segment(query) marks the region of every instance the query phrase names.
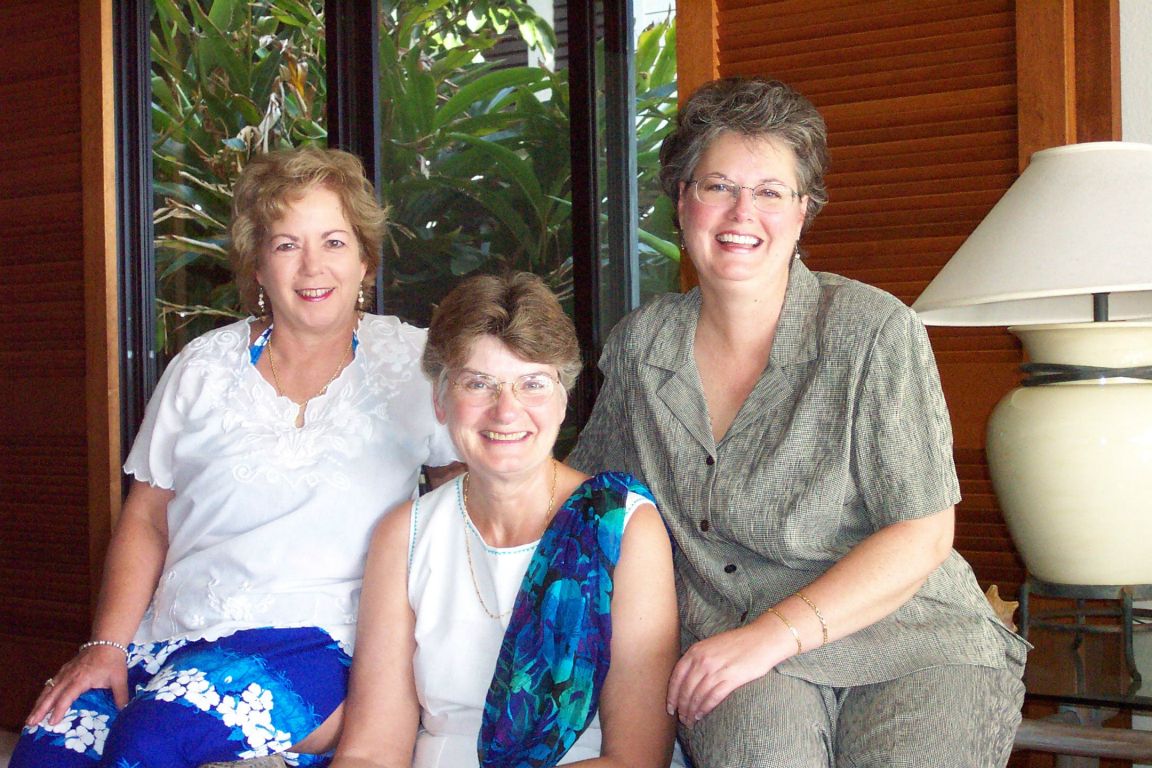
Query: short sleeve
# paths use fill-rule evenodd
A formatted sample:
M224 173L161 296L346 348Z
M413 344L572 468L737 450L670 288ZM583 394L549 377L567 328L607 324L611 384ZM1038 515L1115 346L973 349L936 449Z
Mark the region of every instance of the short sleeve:
M138 480L168 490L174 490L173 459L175 442L184 420L181 405L188 400L180 394L181 385L188 368L188 352L186 349L171 361L162 376L146 408L144 417L123 468L124 472Z
M430 466L435 467L444 466L458 461L458 455L445 425L441 424L437 420L433 426L433 430L429 442L429 457L426 463Z
M412 403L413 407L416 411L429 413L429 421L423 428L427 429L427 456L424 462L427 466L436 467L448 465L459 460L458 455L447 428L436 419L432 402L432 393L436 383L427 381L420 364L427 338L427 329L397 322L401 335L413 351L411 360L412 375L424 383L417 387L414 396L426 398L426 407L418 407L423 404Z
M879 331L866 364L856 409L852 461L871 521L878 528L898 521L929 516L956 504L960 498L952 450L953 446L951 426L932 350L924 326L910 310L902 308L892 313Z

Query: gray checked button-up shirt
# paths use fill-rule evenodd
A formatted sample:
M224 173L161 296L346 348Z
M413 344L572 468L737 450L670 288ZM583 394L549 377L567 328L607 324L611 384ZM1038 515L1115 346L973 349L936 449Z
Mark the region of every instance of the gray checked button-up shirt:
M684 645L742 625L817 578L860 541L888 524L938 513L959 501L950 425L932 353L923 326L909 308L889 294L837 275L810 272L801 262L794 262L769 364L720 443L715 443L692 349L701 300L698 291L662 297L626 317L612 333L600 364L607 378L593 414L568 462L584 471L627 470L652 488L675 541L678 596ZM1022 662L1026 645L995 619L967 563L954 551L910 601L886 618L847 637L783 662L778 670L824 685L849 686L889 680L919 669L950 663L1006 667L1009 657Z

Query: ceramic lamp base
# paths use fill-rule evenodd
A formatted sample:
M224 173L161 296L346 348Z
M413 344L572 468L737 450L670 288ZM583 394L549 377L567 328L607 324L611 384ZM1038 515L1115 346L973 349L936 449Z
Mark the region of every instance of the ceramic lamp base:
M1118 377L1014 389L997 405L988 424L987 456L992 479L1009 530L1031 576L1057 584L1103 585L1152 583L1152 381ZM1082 323L1010 328L1022 340L1032 361L1112 367L1152 365L1152 323Z

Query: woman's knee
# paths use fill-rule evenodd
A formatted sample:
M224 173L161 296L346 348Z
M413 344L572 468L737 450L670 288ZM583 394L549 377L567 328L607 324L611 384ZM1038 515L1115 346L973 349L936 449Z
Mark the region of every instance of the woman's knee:
M1023 699L1023 687L1017 670L965 665L953 665L922 670L889 682L853 688L846 695L838 717L836 743L838 762L863 768L934 765L943 768L994 768L1004 765L1009 757Z
M86 692L76 699L57 724L49 724L47 718L35 727L25 729L18 740L9 764L10 768L69 768L82 766L89 768L99 759L109 730L118 713L110 690L94 689Z
M185 768L209 762L236 759L238 749L243 746L230 739L231 729L218 717L181 703L148 698L141 698L132 701L121 711L105 742L101 766L146 765L150 768Z
M717 768L733 766L778 766L792 768L825 768L831 765L830 721L827 693L819 686L772 671L768 674L735 690L713 711L692 727L681 728L680 736L696 768Z

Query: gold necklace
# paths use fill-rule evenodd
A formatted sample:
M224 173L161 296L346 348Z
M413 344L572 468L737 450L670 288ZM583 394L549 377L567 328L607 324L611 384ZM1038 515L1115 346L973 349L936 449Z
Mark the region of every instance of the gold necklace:
M343 369L347 360L353 349L354 341L350 340L348 347L340 359L332 375L324 386L317 392L304 400L302 406L311 400L326 393L329 387L336 379ZM269 335L266 346L268 354L268 358L275 389L278 396L285 396L279 380L272 347L272 335Z
M481 593L473 564L468 526L466 524L464 532L468 567L475 593L482 608L489 617L496 620L501 620L511 614L512 608L499 614L490 610ZM555 499L557 487L558 473L558 463L553 457L552 462L553 472L550 496L545 512L545 518L550 515ZM465 516L470 520L468 513L468 493L470 473L465 473L462 483L462 500Z

